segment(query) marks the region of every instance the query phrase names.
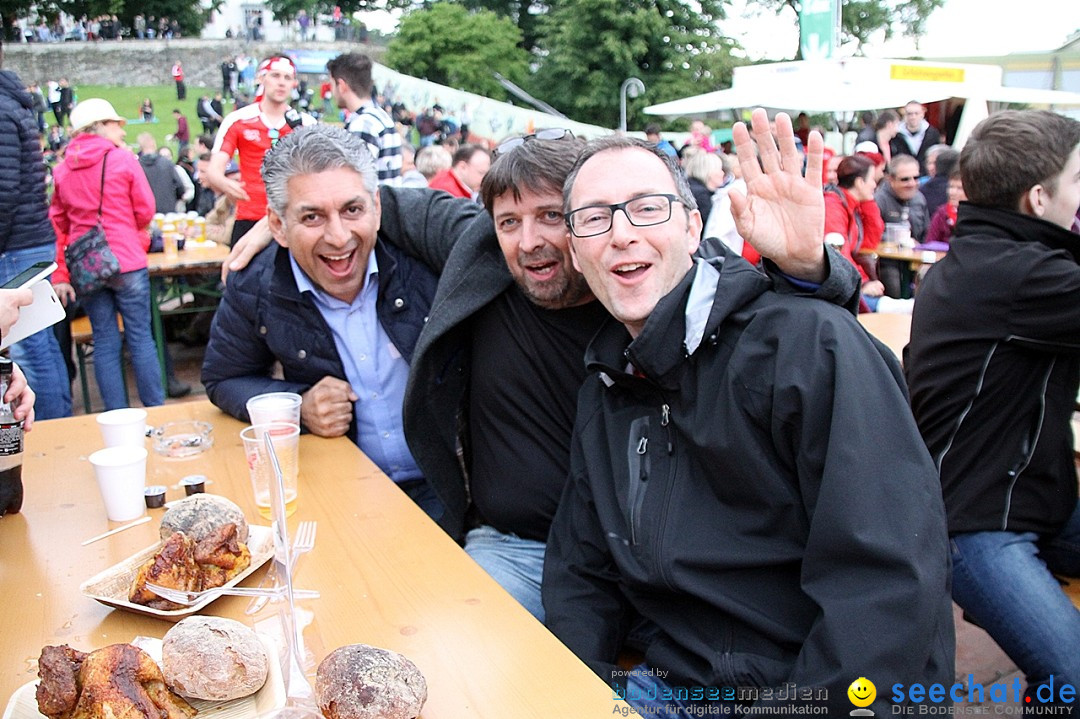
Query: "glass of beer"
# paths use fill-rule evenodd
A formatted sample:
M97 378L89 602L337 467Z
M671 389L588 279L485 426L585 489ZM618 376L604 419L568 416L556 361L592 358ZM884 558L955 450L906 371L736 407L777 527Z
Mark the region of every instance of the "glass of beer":
M273 422L254 425L245 429L240 433L251 480L257 509L260 515L267 520L272 520L271 488L275 478L273 469L263 437L269 435L282 472L286 517L295 513L298 493L299 426L291 423Z

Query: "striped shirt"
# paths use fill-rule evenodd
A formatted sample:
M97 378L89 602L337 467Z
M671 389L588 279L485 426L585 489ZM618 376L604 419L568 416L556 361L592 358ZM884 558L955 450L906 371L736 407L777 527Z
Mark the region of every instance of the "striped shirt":
M375 162L379 184L397 186L400 182L403 159L401 149L401 139L392 120L384 110L371 104L364 104L350 119L346 127L347 130L358 135L367 145Z

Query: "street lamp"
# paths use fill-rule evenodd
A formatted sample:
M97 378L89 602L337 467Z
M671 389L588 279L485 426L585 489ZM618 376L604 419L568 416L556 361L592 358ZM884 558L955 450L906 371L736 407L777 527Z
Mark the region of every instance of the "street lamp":
M645 91L645 87L642 81L635 77L630 77L623 82L620 89L620 131L625 133L627 129L626 108L626 99L628 95L632 98L636 98Z

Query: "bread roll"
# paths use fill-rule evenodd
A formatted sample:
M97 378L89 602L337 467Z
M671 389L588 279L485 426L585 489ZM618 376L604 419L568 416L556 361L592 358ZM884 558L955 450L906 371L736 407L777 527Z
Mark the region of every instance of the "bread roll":
M409 659L395 652L362 644L355 644L339 648L326 657L317 668L315 692L318 704L326 719L413 719L419 715L427 697L427 686L423 675Z
M173 532L180 531L193 538L196 542L200 541L217 528L230 522L236 524L238 537L241 542L248 543L248 524L240 507L231 501L221 496L208 494L196 494L179 501L175 504L163 515L159 532L162 540L167 539Z
M237 621L219 617L195 615L185 618L165 634L162 649L162 669L166 683L176 692L186 697L210 700L228 700L247 696L259 690L267 680L269 665L264 646L254 631Z

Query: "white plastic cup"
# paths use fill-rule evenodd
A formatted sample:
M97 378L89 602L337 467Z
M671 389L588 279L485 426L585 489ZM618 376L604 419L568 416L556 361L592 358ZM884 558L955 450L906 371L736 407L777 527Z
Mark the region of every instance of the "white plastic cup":
M144 447L116 446L99 450L90 455L89 460L93 467L108 519L112 521L128 521L142 516L145 510L144 493L145 487L147 451Z
M252 426L278 422L293 424L300 426L300 418L302 397L298 394L289 392L274 392L254 396L247 401L246 406Z
M147 411L140 408L123 408L100 413L96 419L106 447L116 447L120 446L145 447Z

